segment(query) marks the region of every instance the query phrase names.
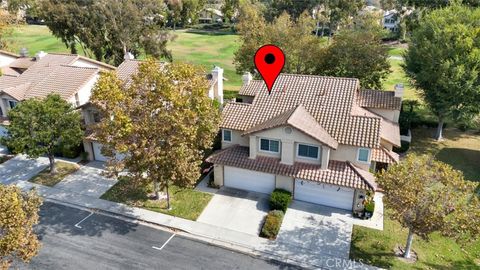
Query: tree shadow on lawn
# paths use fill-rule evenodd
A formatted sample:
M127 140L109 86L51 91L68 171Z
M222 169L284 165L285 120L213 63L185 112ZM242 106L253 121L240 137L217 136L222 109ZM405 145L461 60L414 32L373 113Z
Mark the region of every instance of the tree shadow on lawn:
M40 239L47 234L66 234L74 236L78 235L83 236L83 235L90 236L101 237L105 233L124 235L136 230L137 224L94 213L94 214L88 217L91 212L48 202L44 202L40 210L39 224L36 226L35 230ZM74 226L84 219L86 219L78 225L80 228Z
M454 169L462 171L464 175L465 179L476 182L480 182L480 150L467 149L461 148L442 148L436 155L437 159L451 165Z

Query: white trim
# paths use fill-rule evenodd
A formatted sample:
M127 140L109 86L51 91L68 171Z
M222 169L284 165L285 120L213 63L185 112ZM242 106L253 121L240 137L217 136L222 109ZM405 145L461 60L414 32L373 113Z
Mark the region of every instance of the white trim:
M367 148L358 148L357 152L357 156L356 160L361 163L367 164L371 163L369 162L371 159L371 149ZM361 150L367 150L368 152L368 154L367 161L359 160L359 154Z
M281 142L280 140L265 138L259 137L258 150L261 152L269 153L280 154L281 150ZM278 143L278 152L274 151L265 150L261 149L261 141L262 139L272 141L277 141ZM269 150L270 148L270 143L269 145Z
M231 129L222 129L222 142L232 142L232 139L233 133ZM224 131L229 131L230 133L230 139L229 141L225 140L224 139Z
M300 159L316 160L316 161L320 160L321 157L320 152L321 146L312 144L302 143L297 143L296 146L296 157ZM302 156L299 155L299 147L300 145L304 145L312 147L317 147L317 158L314 158Z

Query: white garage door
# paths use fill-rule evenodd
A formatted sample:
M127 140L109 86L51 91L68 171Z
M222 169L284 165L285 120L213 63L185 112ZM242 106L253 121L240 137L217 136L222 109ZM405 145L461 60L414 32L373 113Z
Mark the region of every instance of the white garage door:
M101 152L102 144L94 142L93 143L93 153L94 151L95 160L100 161L107 161L108 159L108 157L104 156ZM120 160L124 159L125 155L123 154L117 153L115 157L117 159L115 160Z
M253 171L232 167L224 166L224 186L240 189L270 194L275 188L275 175Z
M352 210L353 199L354 193L354 189L321 183L313 182L299 179L295 179L295 187L294 198L298 200L339 208L348 210Z
M101 152L102 144L101 144L94 142L92 143L94 155L94 159L98 161L107 161L108 159L107 157L101 154Z

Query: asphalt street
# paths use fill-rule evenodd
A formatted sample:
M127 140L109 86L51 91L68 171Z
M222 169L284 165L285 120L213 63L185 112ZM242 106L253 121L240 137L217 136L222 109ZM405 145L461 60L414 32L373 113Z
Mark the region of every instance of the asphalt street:
M18 264L13 268L28 269L130 269L290 269L296 269L295 267L272 261L267 261L194 240L151 227L130 222L120 219L49 202L45 202L41 209L41 219L37 229L42 245L40 252L29 264Z

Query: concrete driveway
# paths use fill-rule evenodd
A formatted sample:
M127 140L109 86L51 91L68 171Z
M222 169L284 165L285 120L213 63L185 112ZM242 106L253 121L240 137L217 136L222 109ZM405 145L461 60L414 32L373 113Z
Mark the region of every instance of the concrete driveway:
M67 176L61 181L53 187L93 197L98 198L104 193L112 186L116 183L116 179L112 178L108 178L103 175L104 170L103 167L104 163L102 162L94 161L80 167L80 169L73 173Z
M228 188L222 188L215 194L200 216L197 220L199 222L213 225L253 235L258 236L266 214L267 214L269 209L268 202L269 196L264 194Z
M269 249L282 253L286 256L302 256L306 257L310 260L324 260L329 257L345 259L349 259L349 254L353 221L350 212L344 210L318 205L297 201L293 201L286 213L278 236L276 241L269 246Z
M0 165L0 184L10 184L14 183L18 181L27 181L34 176L49 166L49 162L48 158L42 157L35 159L30 159L23 155L18 155Z

